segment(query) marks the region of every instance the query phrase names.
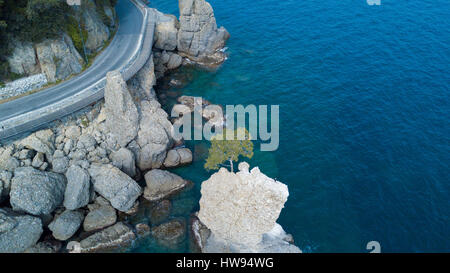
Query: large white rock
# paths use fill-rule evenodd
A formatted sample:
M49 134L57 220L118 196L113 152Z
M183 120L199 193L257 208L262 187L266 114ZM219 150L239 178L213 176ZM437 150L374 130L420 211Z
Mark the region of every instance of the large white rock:
M228 242L247 246L250 248L255 247L262 242L263 234L271 231L274 227L282 209L289 195L287 186L268 177L260 172L259 168L255 167L249 172L247 163L241 163L239 166L239 172L233 173L223 168L213 175L206 181L202 183L201 192L200 209L198 217L211 231L215 236Z

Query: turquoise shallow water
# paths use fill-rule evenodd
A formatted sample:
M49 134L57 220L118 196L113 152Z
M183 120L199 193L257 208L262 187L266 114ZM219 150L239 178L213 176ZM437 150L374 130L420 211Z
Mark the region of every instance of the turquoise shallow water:
M450 251L450 177L449 173L450 153L450 101L449 97L450 69L450 3L446 0L418 0L404 1L382 0L381 6L368 6L365 0L280 1L270 0L251 1L247 0L211 0L219 25L225 26L231 34L228 46L229 59L216 73L193 69L183 69L168 77L183 77L188 84L180 89L159 90L172 96L181 94L201 96L217 104L280 104L280 148L274 152L256 152L251 164L288 185L291 195L278 221L303 250L313 252L367 252L366 243L373 240L380 241L382 252L421 252ZM198 200L200 183L211 175L203 170L203 153L208 149L205 142L192 142L187 144L196 152L194 165L175 170L179 174L195 182L195 186L187 195L191 201L188 210L194 211L199 208L193 200ZM178 14L177 1L153 0L150 5L168 13ZM150 244L142 243L135 251L160 251ZM171 99L161 100L169 108ZM177 251L187 251L186 247Z

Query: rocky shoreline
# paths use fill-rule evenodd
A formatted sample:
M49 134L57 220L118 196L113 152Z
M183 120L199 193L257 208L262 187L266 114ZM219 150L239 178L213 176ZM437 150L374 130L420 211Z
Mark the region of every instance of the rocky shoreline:
M198 216L193 215L190 222L183 218L169 218L170 212L176 210L175 203L170 200L175 195L192 189L193 184L168 170L189 164L193 161L193 153L183 146L183 142L174 139L172 122L157 100L154 85L166 72L193 61L213 68L227 59L222 49L229 35L224 28L217 28L211 5L203 0L180 0L180 21L175 16L158 13L153 54L141 70L126 83L118 71L108 72L104 100L62 120L53 122L49 127L0 147L0 252L31 252L35 253L68 252L123 252L133 247L136 241L152 239L168 249L174 249L190 235L198 251L207 252L223 251L262 252L266 251L287 252L300 252L276 222L288 194L285 186L266 177L254 169L250 173L246 164L240 164L240 172L227 174L223 169L203 184L213 186L208 189L202 185L202 197ZM229 185L240 186L244 194L253 192L246 185L261 185L260 193L252 199L255 211L260 213L248 216L242 215L243 207L220 207L213 201L216 194L233 197L227 188L227 181L242 181ZM226 211L240 215L245 223L252 222L241 235L254 239L236 248L236 238L225 238L220 228L228 220L219 214L214 218L212 211ZM182 106L192 106L193 98L184 96L178 100ZM223 175L232 175L220 188L215 181L224 181ZM260 221L255 218L261 216L265 223L261 226Z

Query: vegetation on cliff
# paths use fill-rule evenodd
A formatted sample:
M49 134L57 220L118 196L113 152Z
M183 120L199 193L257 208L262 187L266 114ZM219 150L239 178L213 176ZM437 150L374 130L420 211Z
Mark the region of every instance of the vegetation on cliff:
M83 55L82 45L82 41L87 39L87 33L81 18L76 13L74 9L68 5L65 0L0 0L0 82L9 79L13 79L15 75L10 72L6 58L11 53L12 49L10 43L14 39L34 43L38 43L46 39L50 39L58 37L61 32L67 32L72 39L78 51ZM118 0L95 0L96 10L103 20L108 20L103 7L108 4L114 6Z

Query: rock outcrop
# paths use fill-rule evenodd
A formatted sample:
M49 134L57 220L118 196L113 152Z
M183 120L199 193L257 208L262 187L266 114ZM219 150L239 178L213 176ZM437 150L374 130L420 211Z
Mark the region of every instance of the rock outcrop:
M174 15L164 14L155 9L152 9L156 15L156 19L154 43L154 47L158 49L164 50L168 50L172 51L177 48L177 42L179 23L177 19Z
M43 231L42 227L42 223L39 218L27 215L21 215L5 209L0 209L0 253L18 253L23 252L37 243Z
M142 191L141 187L132 179L117 168L109 164L102 165L100 164L92 164L89 170L93 183L95 191L108 200L109 200L112 206L122 212L126 212L132 208L137 198L141 195Z
M45 73L49 82L56 82L54 81L65 79L72 74L76 74L81 72L84 62L81 56L75 48L71 39L67 34L64 34L60 39L46 40L36 45L36 55L38 59L42 73Z
M138 132L139 116L137 108L128 90L127 85L119 71L108 72L106 78L105 97L106 125L110 133L112 140L116 142L120 147L124 147L135 138Z
M277 239L283 237L276 222L289 194L287 186L266 176L256 167L250 171L248 163L240 163L239 172L235 173L230 172L223 168L213 175L206 181L202 183L200 204L199 219L211 232L211 236L204 245L204 251L213 252L262 252L266 249L269 251L290 252L298 249Z
M35 50L31 42L22 42L17 40L11 41L11 47L14 49L11 55L7 57L10 69L14 73L27 76L41 73L41 69L39 64L36 59Z
M224 61L225 57L224 53L220 51L224 46L230 35L223 27L217 29L216 19L215 19L213 10L210 4L204 0L179 0L180 20L180 26L178 34L178 42L177 46L179 54L189 58L197 62L208 64L218 64Z
M66 178L62 175L54 173L40 171L30 167L25 167L16 169L12 182L10 196L10 201L12 208L16 211L22 211L34 215L47 215L54 211L59 206L63 203L66 184Z

